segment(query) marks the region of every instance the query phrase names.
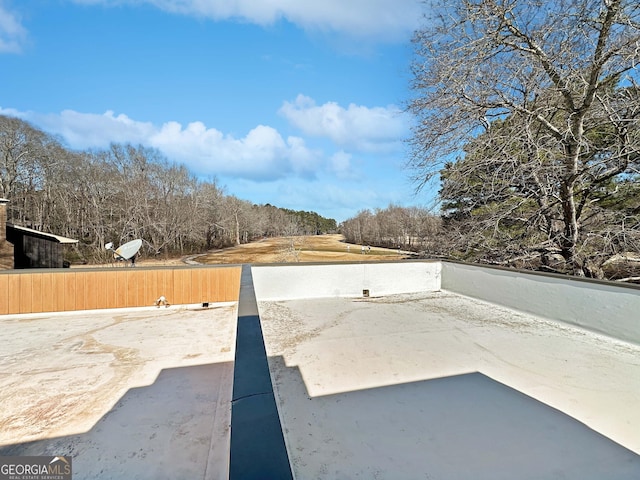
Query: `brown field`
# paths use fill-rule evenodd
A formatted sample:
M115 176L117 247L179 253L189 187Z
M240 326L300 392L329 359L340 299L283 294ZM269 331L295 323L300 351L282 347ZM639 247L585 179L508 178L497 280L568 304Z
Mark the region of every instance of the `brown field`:
M375 247L366 248L363 255L360 245L345 243L342 234L268 238L259 241L234 247L211 251L200 255L191 255L180 258L167 259L141 258L135 261L138 266L165 266L191 264L208 264L281 263L304 262L340 262L394 260L407 258L411 253ZM72 268L82 268L104 266L126 266L121 261L112 264L102 265L72 265Z
M399 254L397 250L393 250L374 247L362 254L360 245L345 243L341 234L315 236L270 238L255 242L208 253L194 258L198 263L207 264L273 263L308 262L335 262L391 260L406 258L406 254Z

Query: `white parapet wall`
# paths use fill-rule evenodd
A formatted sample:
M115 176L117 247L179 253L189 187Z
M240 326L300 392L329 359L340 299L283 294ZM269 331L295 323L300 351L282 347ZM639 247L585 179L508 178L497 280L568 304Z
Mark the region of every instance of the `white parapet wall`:
M550 319L569 323L626 341L640 344L640 289L612 283L584 281L556 275L536 274L472 265L442 262L442 289L479 299Z
M345 297L362 297L367 290L370 297L406 293L415 293L440 290L441 284L440 279L441 265L439 261L409 261L394 263L307 264L252 266L252 273L257 300L273 301L308 298Z

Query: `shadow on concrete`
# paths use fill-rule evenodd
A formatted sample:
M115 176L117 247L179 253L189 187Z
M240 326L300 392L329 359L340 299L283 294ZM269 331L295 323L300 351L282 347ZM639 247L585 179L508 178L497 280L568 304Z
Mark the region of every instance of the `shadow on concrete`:
M293 478L275 399L259 316L255 315L239 316L236 341L236 351L233 390L230 459L230 480L256 480L269 479L288 480Z
M92 429L85 433L0 447L0 456L21 455L71 455L73 459L73 479L161 479L228 478L229 425L233 362L194 366L173 368L162 370L152 385L130 389Z
M640 457L568 416L480 373L474 373L310 398L298 368L285 367L282 357L273 357L269 359L275 386L275 394L288 452L296 478L481 479L640 479ZM231 395L233 362L164 369L152 385L129 390L95 426L86 433L0 447L0 455L73 455L74 479L157 479L228 478L230 437L228 433ZM264 441L264 437L259 429L254 429L254 442Z
M269 359L275 379L276 397L289 454L296 478L347 478L506 479L640 479L640 456L616 443L569 416L480 373L474 373L311 398L297 367L286 367L281 356Z

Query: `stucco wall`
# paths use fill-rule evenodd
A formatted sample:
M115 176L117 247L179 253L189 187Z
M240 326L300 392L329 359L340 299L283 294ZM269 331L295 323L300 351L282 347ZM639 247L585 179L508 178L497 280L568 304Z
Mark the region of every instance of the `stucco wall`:
M477 266L443 262L442 267L442 288L450 291L512 308L550 319L566 322L624 340L640 344L640 290L618 285L583 281L559 276L530 274L518 271L510 271Z
M342 297L363 297L363 290L369 290L369 295L374 296L440 290L441 262L403 262L399 263L376 263L301 265L253 266L252 270L257 300L282 300L304 298Z

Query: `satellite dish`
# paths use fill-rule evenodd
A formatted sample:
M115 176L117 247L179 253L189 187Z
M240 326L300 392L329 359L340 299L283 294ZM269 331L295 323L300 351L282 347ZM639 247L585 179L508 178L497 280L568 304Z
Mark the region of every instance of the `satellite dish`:
M113 248L113 243L110 242L104 246L108 250L112 250L115 259L124 261L131 260L131 264L134 265L135 259L135 255L137 254L143 243L141 239L137 239L128 242L122 245L114 251Z
M138 252L142 245L142 239L137 239L126 243L122 245L117 249L115 250L114 255L121 259L128 260L135 256Z

